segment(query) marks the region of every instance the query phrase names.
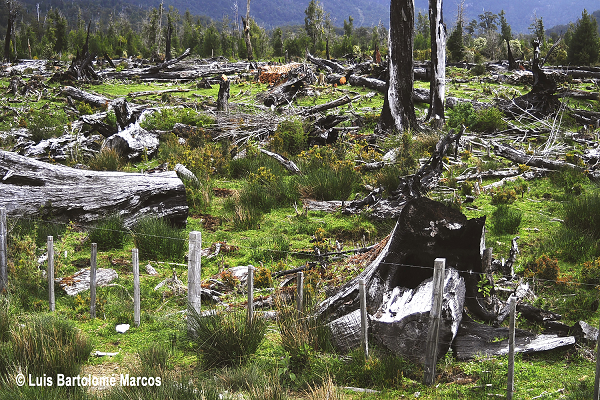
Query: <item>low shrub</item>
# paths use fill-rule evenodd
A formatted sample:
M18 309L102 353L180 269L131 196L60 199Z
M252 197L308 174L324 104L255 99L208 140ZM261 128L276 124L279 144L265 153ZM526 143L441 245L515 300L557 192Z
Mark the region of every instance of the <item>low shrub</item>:
M99 221L97 225L92 228L89 233L89 239L91 243L96 243L98 250L103 251L114 249L120 249L123 247L127 234L121 216L118 214L113 214Z
M506 121L504 121L504 115L499 109L494 107L480 109L476 112L475 123L471 127L472 130L476 132L493 132L506 129L508 125Z
M148 130L156 130L171 131L176 123L200 127L212 125L215 123L214 118L206 114L196 112L195 110L188 108L164 108L145 117L140 124L141 127Z
M582 172L569 168L565 168L556 173L552 174L550 178L553 184L563 189L566 195L574 195L579 196L585 192L585 185L589 182L589 178Z
M596 284L596 285L600 284L600 258L583 263L580 273L580 278L581 282L588 284Z
M138 351L138 356L140 360L140 376L161 376L167 371L169 364L169 352L164 346L156 343Z
M36 225L36 243L37 247L45 247L47 244L47 240L48 236L52 236L55 243L61 238L67 229L67 225L63 223L48 221L39 221Z
M90 169L96 171L116 171L120 170L123 164L123 160L117 151L113 149L109 148L104 148L87 161L87 163Z
M336 166L326 166L316 169L311 169L304 174L296 178L300 192L302 196L318 200L347 200L350 195L358 189L361 181L359 173L349 163Z
M463 124L467 127L471 127L475 125L476 121L476 114L472 104L469 102L464 102L456 105L453 109L449 110L448 115L447 125L451 128L460 128Z
M255 353L263 339L266 331L266 320L259 318L254 318L250 324L247 318L246 310L241 309L225 310L216 311L210 315L202 316L193 311L187 316L190 320L193 339L198 351L198 355L203 365L210 368L239 365L243 364L249 356Z
M165 219L148 216L141 219L137 223L133 228L134 242L139 251L139 256L141 259L152 260L181 261L183 258L187 249L187 239L184 231L173 226Z
M257 288L267 288L272 287L273 281L271 273L267 268L261 267L257 267L254 276L254 286Z
M552 259L546 255L542 255L534 261L529 263L525 267L525 275L529 277L535 277L546 280L557 280L560 271L559 269L558 260Z
M306 148L308 135L303 128L302 121L295 119L290 120L285 120L279 123L270 143L272 150L287 156L298 154Z
M491 204L495 205L506 204L510 204L514 202L517 198L517 193L515 189L511 187L505 187L504 186L497 188L490 190L491 200Z
M422 375L422 370L415 364L401 357L373 348L370 353L370 358L365 362L364 354L362 350L355 350L349 353L349 360L336 375L337 380L352 386L376 388L385 388L400 387L405 377L414 379Z
M32 115L30 120L27 125L33 141L37 143L43 140L61 136L65 133L65 126L68 122L66 115L62 113L57 114L52 112L37 112Z
M514 234L518 233L523 214L521 210L509 207L505 204L500 204L492 214L492 223L493 231L498 234Z

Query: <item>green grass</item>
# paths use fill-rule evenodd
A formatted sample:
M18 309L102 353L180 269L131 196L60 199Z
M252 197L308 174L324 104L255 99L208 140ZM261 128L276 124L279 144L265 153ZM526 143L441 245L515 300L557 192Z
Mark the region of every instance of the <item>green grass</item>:
M187 232L201 229L204 249L221 240L238 249L201 262L204 282L225 267L262 263L266 272L295 268L313 260L311 236L320 234L326 247L341 241L347 249L377 242L389 233L395 222L374 223L366 215L346 216L340 213L304 212L299 195L299 181L305 193L318 198L341 200L368 193L363 185L383 184L389 194L397 185L398 177L418 167L411 157L380 172L353 174L327 181L332 173L314 151L301 166L309 178L293 178L269 157L251 152L249 157L231 162L232 149L210 145L205 134L191 139L189 147L161 144L162 155L151 161L117 167L127 171L146 170L161 163L182 161L207 181L199 187L189 187L188 200L194 209L185 229L168 232L166 227L138 229L135 240L130 236L98 254L98 267L115 269L119 275L113 286L98 288L98 318L89 320L89 292L73 299L57 289L57 318L70 321L83 332L95 350L120 353L112 358L87 358L83 368L98 368L105 373L121 367L131 372L161 374L167 384L157 390L128 388L111 391L103 398L198 398L201 392L207 399L236 397L240 392L251 399L310 398L316 390L327 386L330 377L334 386L360 386L381 390L380 394L372 395L336 390L337 399L381 399L414 398L427 399L477 399L505 393L506 357L497 357L485 360L458 361L448 354L438 364L438 382L432 389L421 384L422 369L373 349L372 359L365 364L359 351L342 356L309 340L290 346L298 337L282 335L281 327L273 322L267 323L264 338L242 366L206 369L205 358L198 358L197 345L187 337L186 320L181 312L187 308L187 296L164 287L155 291L155 286L175 273L186 284ZM597 186L582 175L564 171L530 182L522 193L518 192L509 208L523 217L509 229L497 229L490 193L480 193L472 204L462 204L462 210L470 217L487 216L487 245L494 248L494 258L507 258L511 240L518 235L520 252L515 269L521 275L527 263L545 254L558 260L560 284L528 279L539 298L534 305L563 314L563 322L571 324L582 319L597 327L600 313L591 309L599 295L594 286L598 271L585 265L598 258L597 237L592 225L575 217L596 211ZM48 309L46 284L36 260L44 251L47 234L55 236L57 275L71 275L89 259L93 232L79 232L77 227L23 219L11 232L9 250L12 283L7 297L9 306L0 321L0 346L5 346L7 329ZM589 398L594 372L593 349L585 347L516 358L516 398L526 399L563 389L566 399ZM471 81L447 84L448 95L488 102L526 92L523 87L485 83L454 71ZM186 104L199 109L215 103L218 86L202 91L192 82L180 85L191 92L147 96L134 101L158 106ZM136 245L142 251L142 324L121 335L114 330L117 323L133 323L131 249ZM86 87L113 99L134 92L173 88L165 83L120 83ZM366 94L372 91L347 85L320 89L320 96L298 99L295 106L307 107L327 102L345 95ZM476 144L470 157L450 168L455 177L468 168L495 169L510 165L506 160L481 155ZM359 272L344 266L329 266L320 272L338 276L332 282L322 282L320 276L307 276L314 298L324 298L324 285L335 286ZM410 155L424 157L436 140L425 138L405 142L401 136L390 139L366 157L407 144ZM359 134L371 134L384 97L378 93L371 99L362 99L352 105L355 113L371 115ZM319 153L341 162L363 159L364 143L331 149ZM253 103L257 93L264 91L267 86L245 83L232 85L232 103ZM49 101L12 103L11 107L23 107L25 121L30 120L29 108L62 112L65 100L58 95ZM255 204L261 215L246 225L233 222L231 205ZM0 398L41 398L36 388L17 388L9 381L0 388ZM43 398L90 398L94 396L77 391L44 390ZM262 194L248 184L263 166L275 179L261 186ZM186 122L187 113L165 115L163 128L170 129L173 122ZM230 200L213 195L213 187L238 191ZM206 214L222 219L215 232L205 228ZM530 138L523 146L534 150L544 145L546 137ZM225 303L240 304L246 295L234 292L223 297ZM143 273L146 260L160 273L156 278ZM519 318L517 326L538 331L543 328ZM567 141L568 152L582 152L580 144ZM19 124L6 117L0 124L2 129ZM523 128L543 128L542 124L512 123ZM177 248L163 238L176 236ZM416 82L416 87L428 88L428 82ZM256 294L268 296L271 292L262 288ZM253 107L242 107L241 111L254 113ZM493 385L485 390L478 387L485 383ZM326 181L320 188L315 184L316 180ZM443 182L452 180L446 171ZM156 364L156 369L139 370ZM586 84L572 84L581 90ZM420 116L427 110L420 105Z

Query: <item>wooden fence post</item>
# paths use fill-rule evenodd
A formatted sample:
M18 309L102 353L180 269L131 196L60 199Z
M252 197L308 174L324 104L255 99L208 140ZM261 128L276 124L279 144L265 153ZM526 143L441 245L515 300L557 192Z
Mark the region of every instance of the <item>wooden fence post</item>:
M600 346L600 339L597 343L596 364L595 380L594 387L594 393L593 400L600 400Z
M369 357L368 334L368 323L366 303L366 299L365 280L360 278L359 283L359 296L360 300L361 320L361 341L362 347L366 361Z
M443 258L436 258L434 262L432 305L430 313L430 322L426 346L424 380L424 384L431 386L435 383L435 373L438 347L440 318L441 314L443 295L443 289L445 273L445 264L446 260Z
M139 252L137 248L133 248L132 251L132 261L134 280L134 325L139 326L141 321L140 320L140 313L141 309L140 302L140 287L139 264Z
M514 365L515 343L515 323L516 297L511 296L509 300L509 308L510 312L509 319L509 350L508 357L507 388L507 394L506 396L507 400L512 400L514 391Z
M248 292L247 305L247 321L250 325L252 323L254 307L253 302L253 296L254 298L253 291L254 269L255 268L251 265L248 266L247 285Z
M49 301L49 308L51 312L55 312L55 306L54 283L54 257L53 236L47 236L47 253L48 257L47 264L48 269L47 270L48 285Z
M201 247L201 232L196 231L192 231L189 235L188 275L188 331L193 330L192 320L189 316L192 311L198 314L201 312L201 261L200 257Z
M8 284L7 261L7 230L6 211L6 207L1 207L0 210L0 295L6 289Z
M91 247L90 274L90 317L92 320L96 318L96 290L97 256L97 244L92 242Z
M303 287L304 279L303 272L297 272L297 309L299 313L299 314L303 312L304 308L303 299L304 294L303 293Z

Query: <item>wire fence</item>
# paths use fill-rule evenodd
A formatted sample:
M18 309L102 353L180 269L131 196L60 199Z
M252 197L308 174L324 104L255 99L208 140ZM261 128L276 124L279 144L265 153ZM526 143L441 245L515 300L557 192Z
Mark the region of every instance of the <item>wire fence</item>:
M200 296L201 298L200 262L201 242L199 232L192 232L189 239L165 236L145 235L168 240L186 241L190 242L187 264L163 262L171 265L188 266L188 309L193 306L199 314L201 307ZM398 335L389 335L377 333L377 342L402 342L401 347L417 349L434 348L450 349L456 343L454 338L450 341L445 340L438 335L432 340L436 341L435 345L424 345L424 339L407 336L399 339ZM16 225L14 220L12 226L7 225L5 210L0 209L0 293L9 281L6 270L8 238ZM368 357L368 349L369 337L373 337L372 326L377 321L366 310L366 301L361 301L361 326L359 330L360 337L358 340L362 345L365 356ZM235 244L236 247L252 251L271 252L296 256L313 257L318 261L323 261L324 255L317 252L278 250L262 247ZM303 287L304 283L303 272L297 272L296 298L299 320L312 319L311 315L304 313L306 301ZM512 354L514 360L514 321L508 339L499 334L493 355ZM137 249L134 249L132 263L137 269L134 279L137 285L134 289L134 317L136 325L140 325L139 274L139 266L136 262ZM520 284L527 283L534 284L565 285L565 280L542 279L534 277L519 277L515 288ZM401 263L393 263L382 261L378 265L394 268L405 268L426 270L431 271L431 276L435 275L436 267ZM249 265L248 300L246 304L250 319L254 313L253 278L253 267ZM433 378L423 378L431 385L435 380L435 362L440 357L427 355L424 362L433 369ZM493 388L496 392L500 388L486 381L489 377L481 376L482 384L479 388L488 394ZM53 257L50 256L48 274L50 303L52 309L53 299L53 276L50 272ZM78 229L98 228L83 224L57 223L66 228L69 225ZM578 282L567 282L575 286L590 289L598 288L598 285ZM483 272L471 271L459 271L462 276L477 275L484 277ZM313 330L331 329L331 324L306 327ZM514 320L515 314L511 295L507 304L512 307L509 319ZM443 278L440 287L434 290L434 296L443 296ZM132 234L129 230L104 229L109 232ZM510 378L507 384L507 398L512 398ZM465 300L479 300L481 297L465 295ZM577 311L590 312L589 308L573 307ZM432 322L423 322L423 328L431 328ZM52 254L51 244L53 240L49 238L48 253ZM506 341L510 342L508 347L512 347L512 352L506 349ZM33 222L38 221L27 217L21 219ZM192 268L197 268L193 273L189 272ZM90 314L96 311L90 308ZM334 252L328 255L339 254Z

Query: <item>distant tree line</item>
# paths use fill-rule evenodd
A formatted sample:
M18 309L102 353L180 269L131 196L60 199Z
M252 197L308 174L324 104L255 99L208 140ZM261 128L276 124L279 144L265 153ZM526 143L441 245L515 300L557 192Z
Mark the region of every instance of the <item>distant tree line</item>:
M165 58L167 37L170 37L170 52L175 55L190 47L193 54L202 57L224 56L233 59L247 58L240 12L234 7L232 14L219 21L193 15L187 10L182 16L177 9L161 5L144 12L110 12L102 18L87 20L81 8L69 9L72 14L67 18L61 8L51 8L45 12L24 12L15 0L6 0L0 14L2 24L9 23L2 33L10 37L9 41L4 40L5 52L10 54L9 58L68 58L78 53L83 47L89 32L89 50L101 56L106 54L113 58L128 57ZM254 59L265 59L289 57L304 57L307 50L318 56L332 58L374 56L375 52L387 53L388 30L381 24L371 27L355 27L352 15L344 20L342 27L334 26L332 19L318 0L310 0L306 9L304 26L289 26L266 30L250 18L250 33ZM487 60L506 59L509 44L515 58L528 59L532 57L533 39L539 40L542 52L547 51L560 37L555 31L548 36L541 18L536 18L530 27L530 34L513 35L504 12L497 14L487 11L470 21L465 21L460 4L456 25L448 33L447 48L449 61L466 61L478 63ZM557 64L587 65L599 62L600 42L596 18L584 10L580 19L569 25L558 48L550 62ZM429 60L431 43L428 16L420 13L415 16L414 57L418 60Z

